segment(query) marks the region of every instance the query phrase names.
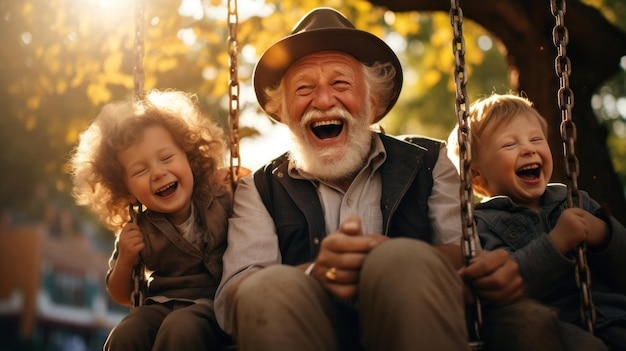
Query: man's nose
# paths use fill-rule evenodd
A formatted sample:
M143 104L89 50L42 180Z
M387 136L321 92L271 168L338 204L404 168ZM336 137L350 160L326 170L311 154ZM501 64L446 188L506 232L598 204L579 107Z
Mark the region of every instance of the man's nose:
M334 106L335 102L336 101L331 88L327 86L320 85L316 87L315 94L312 104L314 107L320 110L326 110Z

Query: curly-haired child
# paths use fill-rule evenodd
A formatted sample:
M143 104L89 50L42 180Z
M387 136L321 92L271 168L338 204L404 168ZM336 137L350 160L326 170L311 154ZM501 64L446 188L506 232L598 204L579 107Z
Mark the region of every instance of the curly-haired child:
M106 104L97 117L81 135L70 161L74 197L79 205L88 207L104 225L117 234L106 278L107 288L115 302L125 305L131 305L131 294L134 290L132 271L141 262L149 275L147 289L143 303L126 316L110 333L104 346L104 350L195 350L218 349L227 339L216 323L213 307L213 298L222 273L222 255L226 245L227 221L230 214L232 198L227 171L220 169L224 160L225 144L221 128L200 114L195 96L178 91L151 91L140 104L131 99ZM131 221L129 205L141 208L135 221Z

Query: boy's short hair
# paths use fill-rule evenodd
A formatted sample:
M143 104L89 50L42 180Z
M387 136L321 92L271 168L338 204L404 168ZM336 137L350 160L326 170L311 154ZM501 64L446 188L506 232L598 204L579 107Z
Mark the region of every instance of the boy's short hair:
M491 96L480 98L471 105L468 115L468 123L469 133L470 155L475 155L482 139L487 134L501 125L509 122L521 114L527 114L532 116L536 116L546 137L548 136L548 124L544 117L535 109L533 103L527 98L514 93L498 94L493 93ZM460 155L459 151L458 136L458 123L448 136L448 155L451 160L458 160ZM453 162L457 168L459 171L459 162Z

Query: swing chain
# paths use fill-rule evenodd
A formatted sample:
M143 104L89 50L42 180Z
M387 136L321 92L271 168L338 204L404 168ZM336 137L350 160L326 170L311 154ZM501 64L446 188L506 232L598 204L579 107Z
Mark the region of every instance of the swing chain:
M143 60L145 47L143 39L144 33L144 13L145 5L144 0L135 0L135 33L134 43L135 65L133 70L134 92L134 96L136 107L139 107L143 102L145 98L144 83L144 77ZM144 266L140 261L133 268L131 274L131 278L133 282L133 290L130 297L131 311L135 308L142 305L144 298L145 285ZM137 223L137 218L138 212L131 203L129 209L130 219L132 223Z
M468 79L467 70L464 57L466 49L462 28L463 18L463 13L458 0L451 0L450 19L454 34L452 49L455 57L454 78L456 90L455 110L458 121L458 129L459 159L460 165L459 169L461 182L460 191L462 230L462 252L465 265L469 264L471 259L476 256L477 246L476 226L473 217L473 192L469 172L471 160L469 137L468 115L469 101L466 91L466 87ZM474 329L470 334L473 341L470 345L474 351L481 349L480 332L482 326L482 310L480 301L477 297L473 310L469 312Z
M130 301L131 305L130 306L131 311L135 308L142 305L144 300L145 283L144 266L142 262L137 262L139 263L135 264L131 272L131 278L133 282L133 291L131 292ZM136 206L132 204L129 204L130 223L138 223L138 215L141 210L141 204L138 205L136 210Z
M144 0L135 0L135 32L134 43L135 65L133 71L134 93L135 101L138 102L142 101L145 97L144 84L145 77L143 65L143 61L145 49L144 42L144 9L145 7Z
M231 179L233 183L233 189L236 185L241 166L239 150L239 142L240 138L239 131L239 114L240 110L239 101L239 95L238 66L237 62L238 52L238 41L237 37L238 25L238 12L236 0L228 0L228 18L229 34L228 39L229 71L230 75L229 84L229 111L230 133L230 161Z
M557 56L555 60L555 70L559 80L560 87L557 94L557 100L562 119L560 130L563 142L567 183L567 199L568 207L581 207L582 199L579 193L577 179L579 172L579 161L575 153L574 147L577 135L575 123L572 118L572 108L574 104L574 95L572 90L569 86L569 77L571 73L571 63L566 54L566 47L569 41L569 35L564 20L566 9L566 0L550 0L551 14L555 17L555 25L553 29L553 42L557 50ZM590 285L592 280L587 262L586 245L583 241L577 248L577 257L575 273L576 283L580 293L580 314L581 320L587 327L592 334L596 317L596 312L593 304Z
M131 274L131 278L133 282L133 290L131 293L131 308L130 306L131 312L135 308L141 306L144 300L144 279L143 264L137 263L133 268Z

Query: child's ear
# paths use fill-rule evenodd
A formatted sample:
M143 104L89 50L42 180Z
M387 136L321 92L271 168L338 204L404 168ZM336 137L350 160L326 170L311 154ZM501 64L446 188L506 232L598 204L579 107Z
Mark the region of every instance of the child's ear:
M477 169L472 167L470 170L470 172L472 187L480 192L483 190L486 182L484 177L483 177L481 172Z
M127 199L129 202L129 204L135 205L139 205L139 200L138 202L137 198L130 194L128 196L127 194Z

